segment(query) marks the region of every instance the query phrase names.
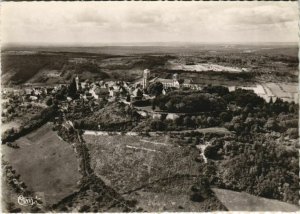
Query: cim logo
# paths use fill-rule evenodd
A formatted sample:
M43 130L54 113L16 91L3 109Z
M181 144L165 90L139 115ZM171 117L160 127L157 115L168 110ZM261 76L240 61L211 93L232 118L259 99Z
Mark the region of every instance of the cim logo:
M24 197L23 195L19 195L21 196L18 196L18 204L22 206L31 206L35 204L38 205L42 205L41 202L41 198L38 198L36 195L35 198L31 197Z

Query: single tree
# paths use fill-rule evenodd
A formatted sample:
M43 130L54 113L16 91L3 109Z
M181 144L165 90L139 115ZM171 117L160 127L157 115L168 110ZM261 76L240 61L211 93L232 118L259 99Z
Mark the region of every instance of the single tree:
M74 77L68 88L68 96L70 96L72 98L76 98L77 96L77 90L75 78Z
M163 84L160 82L156 82L154 83L150 85L149 84L148 91L149 93L154 96L158 96L162 94L163 88Z

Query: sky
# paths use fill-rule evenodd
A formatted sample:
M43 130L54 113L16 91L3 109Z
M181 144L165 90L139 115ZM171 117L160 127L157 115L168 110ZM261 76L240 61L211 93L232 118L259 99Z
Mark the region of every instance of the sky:
M1 2L1 44L15 43L28 44L102 44L125 43L181 42L204 43L244 43L277 42L298 42L298 2L262 2L258 1L248 2L179 2L142 2L137 2Z

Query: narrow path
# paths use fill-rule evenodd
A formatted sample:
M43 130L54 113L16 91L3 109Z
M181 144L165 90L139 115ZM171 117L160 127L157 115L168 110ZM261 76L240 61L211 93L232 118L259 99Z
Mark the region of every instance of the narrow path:
M152 132L148 132L149 135L158 135L175 134L188 133L192 132L209 133L229 134L233 134L232 132L223 127L210 127L208 128L203 128L191 129L179 131L167 131L163 132L161 131ZM128 132L124 133L120 132L100 131L88 130L84 130L84 135L106 136L113 135L123 135L134 136L138 136L146 134L146 132Z

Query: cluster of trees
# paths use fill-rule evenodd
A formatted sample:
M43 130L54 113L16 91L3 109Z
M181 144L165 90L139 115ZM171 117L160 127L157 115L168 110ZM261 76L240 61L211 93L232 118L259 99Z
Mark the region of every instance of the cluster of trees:
M192 193L190 197L191 200L196 202L200 202L209 198L213 196L213 193L211 189L210 188L209 181L205 178L200 178L191 188Z
M226 87L220 86L207 86L201 92L189 91L173 91L165 95L159 95L153 100L153 105L158 107L162 110L169 112L188 113L198 113L195 115L182 115L174 120L166 119L166 115L162 115L161 119L149 119L145 128L152 131L166 131L187 129L196 128L204 128L216 126L223 126L230 130L235 132L239 136L239 140L248 140L252 133L278 132L293 138L298 138L298 112L299 108L297 104L285 102L279 99L274 102L267 103L264 99L258 96L252 91L240 89L230 92ZM204 114L198 114L200 110Z
M230 113L226 112L206 112L208 113L203 113L195 115L182 115L175 119L168 119L166 118L167 114L163 114L160 119L154 119L150 118L144 121L143 122L143 126L142 130L138 129L141 131L177 131L189 129L204 128L220 126L227 122L228 121L230 121L232 117Z
M264 104L265 102L265 100L257 95L254 91L241 89L238 89L223 95L223 97L227 102L228 103L234 103L239 106L243 107L249 105L247 104L254 106L260 106Z
M43 206L43 202L42 201L37 199L33 196L33 192L29 190L24 182L20 180L20 174L17 174L16 172L8 162L4 161L1 163L6 167L1 168L3 169L2 174L5 181L8 186L13 189L14 192L25 197L31 197L39 204ZM6 211L10 213L20 213L26 211L21 209L20 206L13 202L16 199L12 198L8 198L11 196L7 195L8 199L2 204L5 205ZM34 205L30 207L30 212L33 213L42 212L41 208L43 208L41 206L37 206L37 204L34 204Z
M222 162L220 174L220 179L224 187L235 190L246 191L252 194L269 198L277 199L291 203L298 204L299 196L298 192L299 188L298 184L299 180L299 169L298 160L299 156L297 150L292 150L278 145L273 141L269 139L264 139L262 143L258 140L252 144L242 144L236 145L236 141L230 144L225 146L225 144L219 143L216 147L221 146L218 150L220 155L225 154L231 154L233 157Z
M14 120L16 118L22 118L26 121L26 117L30 117L33 115L35 115L42 111L43 107L35 105L33 105L30 103L26 103L24 104L20 97L18 97L14 96L9 99L9 102L5 103L2 104L2 109L3 109L1 113L2 117L1 119L3 123L9 122Z
M202 115L194 116L185 115L187 116L181 116L173 120L167 119L166 120L165 116L160 119L157 119L151 120L150 124L151 130L156 131L165 131L180 130L198 128L205 128L210 127L217 126L222 123L221 122L221 121L218 116L217 116L213 114L206 115L200 114Z
M257 65L261 65L266 64L267 61L272 62L281 62L293 64L295 66L297 65L298 61L298 57L294 56L282 55L283 54L279 55L278 54L274 55L273 53L267 53L261 54L259 57L257 54L247 53L230 53L230 56L226 54L222 53L221 55L213 55L213 56L209 54L207 55L201 56L201 59L205 62L210 61L208 62L217 63L223 63L231 65L242 66Z
M162 94L163 88L163 84L160 82L157 82L150 84L148 88L147 87L147 91L150 95L154 96L158 96Z
M100 73L103 74L102 78L104 79L109 77L106 73L102 73L100 69L96 63L88 62L82 62L84 63L80 63L76 64L75 71L75 73L79 74L85 72L94 73L98 73L96 74Z
M70 98L75 99L79 98L79 90L77 90L75 76L67 86L63 85L61 85L61 87L56 93L54 96L55 97L47 97L46 100L46 104L48 105L52 105L53 103L57 104L59 101L63 101L66 100L67 96L72 97Z
M133 105L135 106L142 107L151 105L151 101L149 100L135 100L137 101L133 101L132 104Z
M109 103L100 108L94 109L94 112L90 111L90 108L85 105L79 106L78 105L79 109L73 111L68 114L68 118L74 120L74 124L76 128L81 129L95 130L110 131L128 131L135 127L140 119L140 115L136 111L135 109L129 106L122 103ZM87 110L82 110L87 108Z
M232 139L227 139L220 137L215 138L205 150L204 154L209 160L203 170L203 175L210 183L220 187L240 191L246 191L252 194L264 197L276 199L291 203L297 204L299 199L298 190L299 171L297 150L283 145L276 141L279 137L288 136L292 138L298 138L298 114L299 108L297 104L285 102L280 99L268 103L251 91L239 89L230 93L227 88L210 86L204 88L200 96L210 92L212 97L222 100L227 108L222 111L213 113L204 113L203 115L193 116L186 115L173 120L167 120L163 117L160 119L151 120L150 126L151 130L177 130L189 128L216 126L224 126L230 130L235 132L236 136ZM188 91L178 92L176 91L164 96L160 95L155 100L157 106L164 110L178 112L180 108L183 109L185 104L190 106L194 105L189 100L192 93ZM200 201L205 199L208 193L205 187L201 184L195 184L192 191L191 200ZM179 140L188 144L198 144L202 142L201 136L193 136L187 137L185 136ZM208 103L206 101L199 103L195 100L198 105ZM196 109L189 109L189 113ZM220 168L215 165L220 163ZM183 103L180 107L179 103Z
M115 124L114 122L108 123L98 122L94 120L89 120L83 119L85 120L78 120L74 121L75 128L79 129L88 130L115 131L128 131L135 127L136 125L137 124L133 121L116 122Z
M237 138L229 139L224 137L214 138L204 151L205 156L210 160L207 165L203 170L205 177L209 178L210 184L216 185L220 187L240 191L246 191L252 194L264 197L281 200L290 203L297 204L299 199L298 191L299 189L298 183L299 179L299 166L298 161L299 155L297 150L280 144L272 135L254 134L253 138L246 142L238 142ZM216 167L217 163L220 166Z
M283 133L293 138L298 138L298 132L296 128L298 127L298 114L299 106L293 102L289 103L278 99L274 102L272 100L268 104L265 100L258 96L252 91L240 89L230 92L225 88L221 86L210 86L203 89L204 91L216 94L226 101L227 106L229 107L228 110L219 114L219 118L222 124L231 131L235 131L240 137L248 136L252 133L259 132L261 133L273 131Z
M74 77L68 87L67 92L68 96L69 96L74 99L78 98L79 96L78 92L77 91L76 81Z
M173 59L174 57L169 55L159 56L144 55L143 57L142 55L142 60L136 62L132 67L132 68L137 67L144 69L158 69L160 67L164 66L169 59Z
M221 98L208 93L204 93L187 91L174 91L164 95L158 96L154 101L154 105L159 107L161 110L171 112L178 112L187 113L200 112L221 111L226 109L226 105L225 101Z
M251 91L241 90L237 90L233 92L229 92L218 87L213 88L204 88L205 91L219 95L224 99L229 107L229 109L219 114L221 125L236 133L236 137L229 141L221 138L217 138L205 149L204 153L207 158L214 161L209 162L205 168L204 173L211 183L220 187L240 191L246 191L252 194L269 198L277 199L291 203L297 204L299 199L298 190L299 170L297 150L282 145L275 140L279 137L288 136L292 138L298 138L298 105L294 103L283 102L280 98L273 102L267 103ZM217 168L216 164L221 164Z
M9 80L16 84L23 83L30 79L36 74L43 69L56 70L61 70L63 66L67 59L64 55L58 54L57 55L53 54L45 54L39 53L37 54L31 54L9 55L3 54L1 58L2 60L2 69L3 73L8 72L13 74Z
M60 125L59 124L56 128L58 132L58 135L67 142L73 143L75 147L78 154L79 160L79 168L80 173L84 176L88 176L88 175L93 173L93 171L90 165L90 157L88 151L88 149L85 144L80 135L81 130L67 129Z
M12 142L21 137L40 127L48 121L54 118L57 112L57 109L53 106L42 110L40 114L35 116L28 121L24 126L22 126L17 130L16 130L13 128L7 130L3 133L1 137L2 139L2 143Z
M253 133L278 132L289 136L293 138L298 138L298 132L297 130L298 126L298 106L294 103L287 103L279 99L274 103L265 103L265 102L261 105L254 106L254 104L248 104L244 107L227 113L232 115L232 120L228 122L224 123L224 126L230 130L236 132L240 136L244 136Z
M141 209L136 209L135 206L137 202L134 200L126 200L118 193L113 189L108 186L97 176L93 173L83 179L80 185L80 191L76 195L74 194L70 197L66 197L59 203L52 206L53 209L62 212L71 212L74 208L78 209L78 212L84 212L82 213L93 212L104 212L108 210L120 210L120 212L141 212Z

